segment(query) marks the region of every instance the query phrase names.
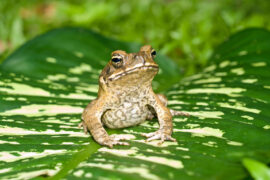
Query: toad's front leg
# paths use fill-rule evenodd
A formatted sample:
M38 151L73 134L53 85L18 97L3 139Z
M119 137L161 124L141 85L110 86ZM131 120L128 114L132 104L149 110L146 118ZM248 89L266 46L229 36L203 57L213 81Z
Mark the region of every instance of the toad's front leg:
M107 110L105 105L102 100L94 100L86 107L82 115L83 122L82 124L84 127L84 131L86 128L88 129L95 140L97 142L101 145L105 145L110 147L111 149L113 146L114 145L130 145L126 142L120 142L121 139L117 138L114 136L113 135L109 136L106 131L102 125L101 120L101 118L104 112Z
M159 144L162 144L165 140L176 141L176 139L172 138L171 135L173 131L172 116L170 110L162 103L158 97L158 96L153 93L152 96L153 100L152 102L151 100L149 105L153 107L157 115L157 116L160 126L159 130L155 131L157 132L148 133L144 133L141 135L147 137L147 139L146 141L158 140L159 139L161 140Z

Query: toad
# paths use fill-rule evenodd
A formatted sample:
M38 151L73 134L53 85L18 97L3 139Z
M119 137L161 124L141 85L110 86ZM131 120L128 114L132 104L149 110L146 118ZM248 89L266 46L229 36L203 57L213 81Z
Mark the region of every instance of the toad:
M137 125L147 120L153 119L155 117L157 118L160 126L156 132L144 133L141 135L147 137L146 141L160 140L159 144L163 143L165 140L176 141L176 139L172 137L173 128L172 117L178 115L188 116L188 113L172 110L167 107L167 98L161 94L155 94L152 88L152 81L159 70L159 66L154 60L157 52L149 45L145 45L136 53L126 53L125 51L119 50L112 52L111 59L102 71L99 77L99 84L98 97L89 104L84 110L82 116L82 123L79 125L83 126L85 133L89 130L95 141L101 145L107 146L111 148L115 145L129 145L128 143L120 140L125 140L125 136L119 139L114 135L109 135L104 128L103 125L113 129L124 128Z

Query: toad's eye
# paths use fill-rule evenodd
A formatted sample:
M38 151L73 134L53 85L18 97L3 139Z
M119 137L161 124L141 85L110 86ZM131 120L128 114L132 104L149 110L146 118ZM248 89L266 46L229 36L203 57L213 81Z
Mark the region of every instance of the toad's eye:
M152 57L155 57L156 55L156 51L154 50L153 49L151 53Z
M112 64L115 68L118 68L122 66L123 64L123 57L118 55L114 55L116 56L113 56L111 60Z
M112 58L112 62L117 63L122 61L122 58L116 57L114 58Z

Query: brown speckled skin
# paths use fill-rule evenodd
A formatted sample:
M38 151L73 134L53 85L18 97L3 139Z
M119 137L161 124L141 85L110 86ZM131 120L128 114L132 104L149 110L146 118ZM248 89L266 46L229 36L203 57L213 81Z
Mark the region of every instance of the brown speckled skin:
M112 53L112 59L117 58L122 61L116 62L110 61L103 70L99 78L99 86L98 97L89 104L85 109L82 115L83 120L81 124L84 128L86 133L88 129L94 138L99 144L108 146L112 148L115 144L128 145L128 142L122 142L113 135L109 136L103 126L103 124L110 128L123 128L137 125L143 122L147 119L151 119L157 116L160 126L159 130L155 132L142 135L148 138L147 141L158 139L160 139L162 144L166 140L176 141L171 136L173 130L172 119L172 115L188 115L187 113L171 110L167 107L167 99L164 95L154 93L151 84L154 77L158 72L158 66L154 60L154 51L151 46L147 45L142 47L138 53L128 53L119 50Z

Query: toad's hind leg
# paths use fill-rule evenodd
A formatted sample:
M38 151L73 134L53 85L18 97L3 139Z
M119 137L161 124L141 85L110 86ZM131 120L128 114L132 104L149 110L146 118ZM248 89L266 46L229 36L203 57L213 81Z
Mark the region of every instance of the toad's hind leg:
M174 116L189 116L189 113L181 111L173 110L174 109L169 109L173 117ZM167 107L168 103L168 101L166 97L162 94L157 94L158 97L163 104Z

